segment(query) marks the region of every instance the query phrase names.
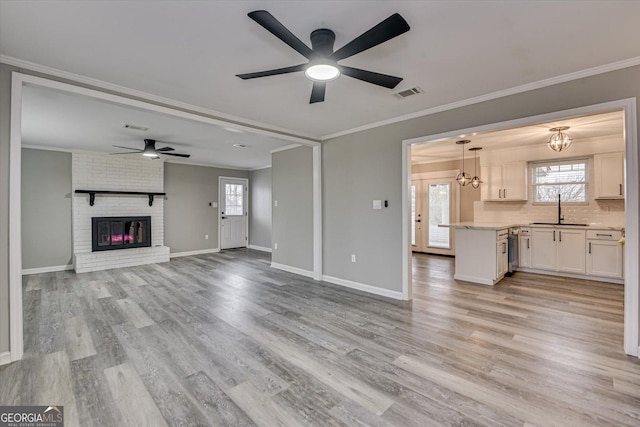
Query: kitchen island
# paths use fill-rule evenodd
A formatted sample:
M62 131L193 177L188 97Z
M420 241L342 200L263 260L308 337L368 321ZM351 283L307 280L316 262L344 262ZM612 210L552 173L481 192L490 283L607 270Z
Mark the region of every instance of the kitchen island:
M599 280L623 284L623 247L617 241L623 236L624 228L620 226L601 224L578 225L560 224L528 224L499 222L491 223L461 222L439 226L455 228L455 242L456 254L454 279L493 286L500 281L508 271L509 261L509 234L523 233L520 240L522 246L517 261L520 265L518 270L554 275Z

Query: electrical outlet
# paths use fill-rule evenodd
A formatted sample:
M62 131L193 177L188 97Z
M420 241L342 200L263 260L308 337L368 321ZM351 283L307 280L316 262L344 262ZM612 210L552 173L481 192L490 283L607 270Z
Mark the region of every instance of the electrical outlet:
M277 250L278 248L278 244L276 243L274 243L274 249Z
M277 207L278 206L278 202L276 199L274 202L274 206Z
M207 234L204 236L205 240L208 240L209 239L209 235Z
M357 255L353 254L351 256L351 262L354 263L356 262L356 256Z

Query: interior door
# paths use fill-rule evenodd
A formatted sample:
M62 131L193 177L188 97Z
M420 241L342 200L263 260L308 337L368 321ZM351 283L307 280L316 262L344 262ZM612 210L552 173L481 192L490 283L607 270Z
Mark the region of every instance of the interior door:
M412 180L411 194L412 206L412 247L414 251L439 254L454 255L453 229L440 227L439 225L455 222L457 217L456 212L457 208L454 195L453 180Z
M247 217L248 213L247 204L247 200L248 180L241 178L220 178L220 185L219 209L220 213L220 249L246 247L248 239L247 232Z

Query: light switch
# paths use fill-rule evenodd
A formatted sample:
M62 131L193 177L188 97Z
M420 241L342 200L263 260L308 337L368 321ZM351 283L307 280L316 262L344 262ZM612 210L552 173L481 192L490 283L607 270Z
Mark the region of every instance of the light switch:
M210 202L210 206L213 208L217 208L218 206L218 202L216 201L212 202Z
M278 206L278 202L276 199L274 202L274 206L277 207Z
M380 200L373 200L373 209L376 210L381 209L382 207L382 201Z

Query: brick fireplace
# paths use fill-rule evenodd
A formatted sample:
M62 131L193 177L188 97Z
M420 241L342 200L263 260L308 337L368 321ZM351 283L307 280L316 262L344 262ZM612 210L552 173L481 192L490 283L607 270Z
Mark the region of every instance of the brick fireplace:
M72 217L74 270L79 273L169 261L169 248L164 245L164 197L156 197L151 207L148 197L137 195L99 194L95 196L94 206L89 205L89 194L77 194L72 191ZM106 154L90 153L72 153L72 190L84 189L118 191L137 191L162 192L164 185L164 163L157 160L153 161L135 156L110 156ZM106 218L102 228L102 236L95 236L101 230L94 230L93 226L96 218ZM95 248L96 237L102 244ZM143 224L145 218L148 222Z

